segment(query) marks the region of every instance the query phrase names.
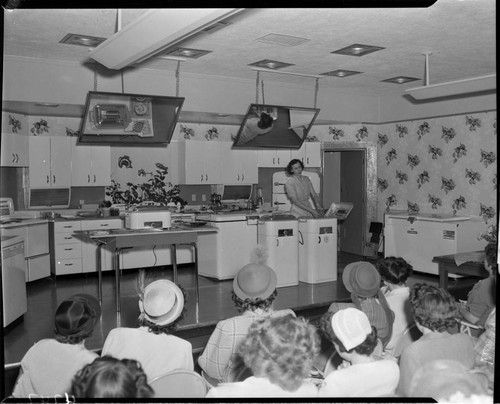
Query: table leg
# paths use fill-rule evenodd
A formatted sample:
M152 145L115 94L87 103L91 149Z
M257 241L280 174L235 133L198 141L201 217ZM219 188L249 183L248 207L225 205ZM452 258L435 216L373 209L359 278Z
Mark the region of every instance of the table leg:
M102 248L104 245L103 243L99 243L97 247L96 261L97 259L96 265L98 273L98 299L101 306L102 306L102 266L101 268L102 260L101 261L102 253Z
M198 323L199 317L199 295L198 264L198 254L197 243L192 243L192 245L194 249L194 257L195 275L194 273L195 279L195 293L196 309L195 307L196 313L196 323Z
M176 255L176 244L172 244L171 247L171 257L173 269L173 282L177 284L178 282L178 277Z
M445 264L439 263L438 267L439 271L439 279L440 287L444 289L444 290L448 290L448 272L446 268Z
M115 297L116 307L117 313L119 313L121 309L120 286L120 274L119 261L120 251L122 251L118 248L115 248L114 260L115 274Z

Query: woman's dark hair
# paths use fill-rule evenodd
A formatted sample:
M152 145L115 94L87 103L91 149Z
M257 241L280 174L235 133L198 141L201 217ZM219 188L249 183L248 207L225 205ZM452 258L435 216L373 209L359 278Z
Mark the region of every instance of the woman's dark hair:
M340 352L345 352L350 353L354 351L358 354L368 356L372 354L378 342L377 331L375 327L371 326L372 330L371 332L362 343L355 347L350 350L346 350L343 344L338 338L335 334L331 324L331 320L335 312L326 312L320 319L320 328L321 330L331 342L337 344Z
M264 129L271 127L273 124L273 120L272 116L264 112L263 111L260 115L260 119L257 125L259 128Z
M147 382L147 377L138 361L130 359L124 359L120 360L110 356L97 357L92 363L91 363L82 368L73 379L71 389L71 394L77 398L150 398L154 397L154 391Z
M302 161L299 159L292 159L288 164L286 168L286 172L290 175L293 175L292 166L298 163L299 163L302 169L304 169L304 165Z
M380 274L381 278L385 281L389 282L396 285L404 285L406 281L413 272L413 267L401 257L396 257L392 256L381 259L376 262L376 267Z
M421 325L433 331L442 332L446 331L448 328L456 325L456 319L459 315L458 306L454 299L449 292L441 288L431 285L423 283L416 283L410 290L410 301L411 307L415 320Z
M496 274L498 266L497 261L497 247L496 243L492 242L489 242L485 248L485 259L487 263L491 268L493 274Z
M243 299L239 298L232 290L232 299L239 313L242 313L246 311L254 311L258 309L266 310L270 308L276 297L278 293L276 288L271 295L265 299L258 298L254 299L247 298L243 300Z

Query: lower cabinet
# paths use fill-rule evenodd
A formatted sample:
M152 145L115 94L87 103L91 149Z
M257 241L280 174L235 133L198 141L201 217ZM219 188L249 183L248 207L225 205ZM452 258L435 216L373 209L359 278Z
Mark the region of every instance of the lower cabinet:
M74 237L73 232L76 231L81 230L81 221L66 221L64 222L54 222L51 227L50 235L51 253L51 271L53 275L61 275L78 273L82 273L82 242L78 239Z

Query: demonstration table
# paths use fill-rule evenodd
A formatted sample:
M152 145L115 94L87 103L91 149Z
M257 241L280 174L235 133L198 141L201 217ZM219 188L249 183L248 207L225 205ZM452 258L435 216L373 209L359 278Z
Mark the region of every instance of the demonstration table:
M458 264L456 259L458 254L449 254L451 255L436 256L433 258L433 262L438 263L439 279L439 286L447 291L448 285L448 274L451 273L463 276L474 276L486 278L490 275L484 268L483 260L473 261L469 261ZM480 255L482 252L473 252Z
M122 250L137 247L150 247L156 245L172 245L171 255L173 270L173 281L177 284L177 270L176 247L182 245L188 245L193 247L194 251L195 281L195 290L196 308L198 309L199 298L198 275L198 259L197 238L199 233L205 233L216 232L217 230L213 228L190 228L178 226L166 229L151 228L145 229L117 229L86 231L77 231L74 233L83 238L90 239L97 243L98 296L100 302L102 305L102 277L101 256L103 247L114 247L114 255L113 264L115 272L115 297L117 314L120 314L120 254Z

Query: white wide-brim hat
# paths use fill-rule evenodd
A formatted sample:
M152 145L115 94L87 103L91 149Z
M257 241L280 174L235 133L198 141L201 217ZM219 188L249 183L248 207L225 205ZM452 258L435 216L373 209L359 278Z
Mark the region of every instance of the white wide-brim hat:
M184 297L182 291L174 282L167 280L157 280L146 286L144 293L143 300L139 300L139 305L141 312L148 321L158 325L167 325L175 321L181 315L184 305Z
M274 291L276 289L277 281L276 275L273 269L263 264L250 263L244 266L236 275L233 281L233 289L235 294L242 300L248 299L267 299Z

